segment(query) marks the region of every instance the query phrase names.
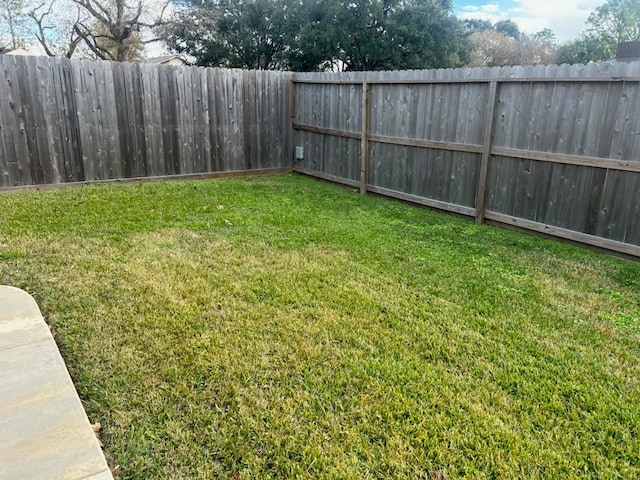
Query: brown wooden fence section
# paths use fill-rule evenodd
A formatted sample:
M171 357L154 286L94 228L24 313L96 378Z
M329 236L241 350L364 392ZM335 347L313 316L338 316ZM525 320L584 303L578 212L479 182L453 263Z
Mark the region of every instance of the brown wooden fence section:
M264 170L291 168L291 129L288 121L290 73L166 66L39 57L0 56L0 188L7 187L132 178Z
M561 66L340 74L295 74L291 106L294 146L303 147L303 157L293 164L297 171L393 197L474 217L479 222L488 219L633 255L640 256L640 69L640 63Z

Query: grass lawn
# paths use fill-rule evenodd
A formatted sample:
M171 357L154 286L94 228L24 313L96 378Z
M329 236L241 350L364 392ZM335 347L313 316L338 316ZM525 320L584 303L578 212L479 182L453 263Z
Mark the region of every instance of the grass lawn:
M581 248L459 218L294 175L249 179L91 186L53 191L0 194L0 283L16 285L34 294L56 335L91 421L101 421L106 456L122 478L422 478L426 479L487 478L640 478L640 264L599 254Z

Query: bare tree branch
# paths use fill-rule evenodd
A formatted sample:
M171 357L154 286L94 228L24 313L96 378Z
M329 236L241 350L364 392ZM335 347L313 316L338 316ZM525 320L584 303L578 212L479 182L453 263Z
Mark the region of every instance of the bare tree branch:
M59 17L55 15L57 0L51 0L49 1L43 1L30 11L28 13L29 18L31 18L35 25L34 35L48 56L53 56L62 55L68 58L73 56L82 39L76 34L74 26L80 22L82 17L80 9L77 6L75 20L66 20L61 21ZM67 39L65 44L63 39Z
M46 6L46 4L42 3L28 13L28 15L36 24L38 30L35 34L36 38L44 49L46 54L51 57L55 56L55 55L50 48L47 39L45 31L52 28L51 27L45 26L44 23L45 18L51 14L52 8L54 3L53 1L49 4L49 8L41 13L37 11Z
M112 22L111 18L108 11L98 3L94 5L94 3L90 0L71 0L75 3L86 10L88 12L96 19L100 22L104 24L111 24Z
M171 0L34 0L33 9L28 13L28 17L33 23L33 34L48 56L64 55L70 58L78 49L101 60L132 61L140 58L144 45L161 40L161 32L155 32L151 35L146 33L166 24L165 17ZM76 17L71 17L68 8L60 8L63 3L74 6L76 10Z
M83 41L87 46L99 59L104 60L114 60L110 54L110 52L106 49L97 44L95 37L89 29L83 24L79 23L74 26L74 29L78 35L82 38Z

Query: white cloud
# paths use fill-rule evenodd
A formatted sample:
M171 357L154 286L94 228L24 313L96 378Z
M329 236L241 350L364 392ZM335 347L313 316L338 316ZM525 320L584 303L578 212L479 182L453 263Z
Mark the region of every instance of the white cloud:
M482 5L478 6L474 5L469 5L462 7L462 11L463 10L470 13L483 13L492 14L499 13L500 9L499 4L495 3L491 3Z
M478 6L474 5L470 5L461 7L461 13L458 14L459 17L465 19L479 19L491 21L493 23L505 19L504 14L501 12L499 4L495 3L490 3Z
M598 6L602 4L605 0L513 0L510 6L500 8L499 4L492 2L477 6L463 6L459 8L458 16L462 18L477 18L494 22L507 19L514 21L523 32L534 33L548 27L555 32L559 41L565 41L575 37L586 29L585 23L589 15Z

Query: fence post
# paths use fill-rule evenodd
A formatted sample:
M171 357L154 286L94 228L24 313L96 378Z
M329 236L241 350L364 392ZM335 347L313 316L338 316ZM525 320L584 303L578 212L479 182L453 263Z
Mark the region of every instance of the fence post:
M369 171L369 141L370 119L370 86L366 81L362 83L362 123L361 146L361 168L360 191L361 194L367 194L367 187Z
M295 132L294 125L296 113L296 82L292 77L289 82L290 94L290 123L289 121L291 138L290 141L290 154L291 168L295 167L296 162L295 145Z
M491 156L491 151L494 134L493 129L498 87L498 81L492 80L489 85L487 100L487 105L485 114L483 140L483 145L478 183L476 194L476 223L481 224L484 220L489 163Z

